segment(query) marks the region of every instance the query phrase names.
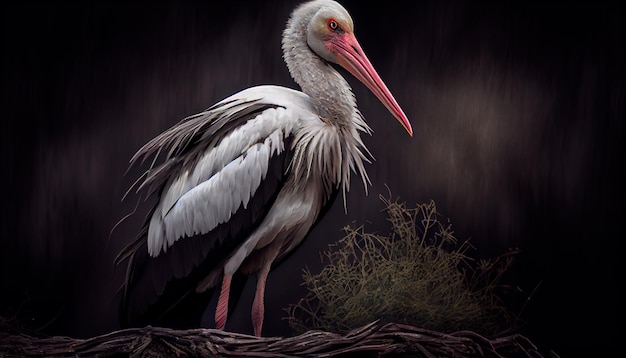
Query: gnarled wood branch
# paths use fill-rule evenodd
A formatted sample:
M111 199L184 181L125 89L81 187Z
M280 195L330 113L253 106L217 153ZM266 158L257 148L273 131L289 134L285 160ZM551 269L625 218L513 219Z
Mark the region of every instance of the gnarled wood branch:
M527 338L518 334L493 339L489 339L470 331L463 331L447 334L407 325L393 323L381 324L374 322L343 335L320 331L310 331L294 337L258 337L212 329L173 330L168 328L150 327L125 329L87 339L77 339L66 337L37 338L27 335L0 335L0 356L33 357L101 357L118 356L143 357L230 357L236 356L267 357L336 357L354 354L361 356L392 356L399 354L416 357L542 357L536 346ZM551 352L552 357L558 356Z

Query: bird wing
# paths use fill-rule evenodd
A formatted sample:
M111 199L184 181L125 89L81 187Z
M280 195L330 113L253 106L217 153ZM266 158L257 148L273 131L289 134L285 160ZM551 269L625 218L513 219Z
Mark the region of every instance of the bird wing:
M239 93L222 101L201 113L187 118L149 142L131 159L131 164L155 157L137 190L158 198L138 239L119 254L117 262L130 258L124 293L125 316L134 316L151 303L166 309L173 305L177 293L168 298L168 291L189 291L231 253L264 218L285 181L291 156L291 137L298 122L312 117L308 105L308 97L295 91L273 86L260 86ZM156 165L157 157L161 157L160 164Z

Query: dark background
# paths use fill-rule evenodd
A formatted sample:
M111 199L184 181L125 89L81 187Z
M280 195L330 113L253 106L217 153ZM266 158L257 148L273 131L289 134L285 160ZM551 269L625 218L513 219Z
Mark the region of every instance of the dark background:
M269 275L264 335L290 335L283 309L303 296L301 268L320 269L319 252L341 237L341 228L353 222L384 234L387 229L377 194L388 195L385 186L409 205L434 199L442 215L451 219L458 239L470 239L482 256L493 256L517 246L521 251L513 279L527 294L538 286L522 316L527 323L522 332L538 344L565 356L615 351L622 337L623 279L620 269L624 193L623 156L626 63L623 19L617 5L589 3L463 2L438 1L413 3L387 1L376 7L359 1L343 1L355 20L356 34L368 56L412 122L415 134L411 139L366 88L350 77L361 109L375 133L364 139L377 161L367 167L373 184L366 196L357 177L347 198L347 215L340 199L295 255ZM135 235L146 207L112 231L113 226L136 206L137 197L120 200L140 170L125 175L129 158L141 145L185 116L201 111L220 99L249 86L270 83L294 87L281 58L280 34L296 1L231 1L218 5L209 2L112 3L26 3L2 5L2 103L1 154L2 160L0 282L0 315L12 317L47 334L87 337L117 328L115 293L123 278L123 269L111 266L116 252ZM250 334L251 293L246 291L226 328Z

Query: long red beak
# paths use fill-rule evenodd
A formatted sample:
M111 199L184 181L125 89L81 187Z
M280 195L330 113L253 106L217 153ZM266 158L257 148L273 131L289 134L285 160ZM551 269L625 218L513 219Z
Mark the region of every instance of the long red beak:
M369 88L406 130L411 137L413 134L412 128L406 116L364 53L360 45L352 33L346 33L333 39L332 43L337 54L337 63L347 70Z

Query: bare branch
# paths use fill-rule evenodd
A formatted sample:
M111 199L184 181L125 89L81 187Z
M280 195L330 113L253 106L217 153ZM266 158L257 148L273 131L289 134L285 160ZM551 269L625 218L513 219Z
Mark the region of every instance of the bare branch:
M126 329L87 339L77 339L66 337L37 338L27 335L0 335L0 357L103 357L118 356L143 357L229 357L235 356L266 357L335 357L358 353L358 356L392 356L399 355L417 357L508 357L512 356L533 357L542 357L537 348L528 338L518 334L492 339L488 339L474 332L464 331L447 334L402 324L373 322L344 335L320 331L309 331L294 337L257 337L211 329L176 330L166 328L150 327ZM551 357L558 357L552 352Z

